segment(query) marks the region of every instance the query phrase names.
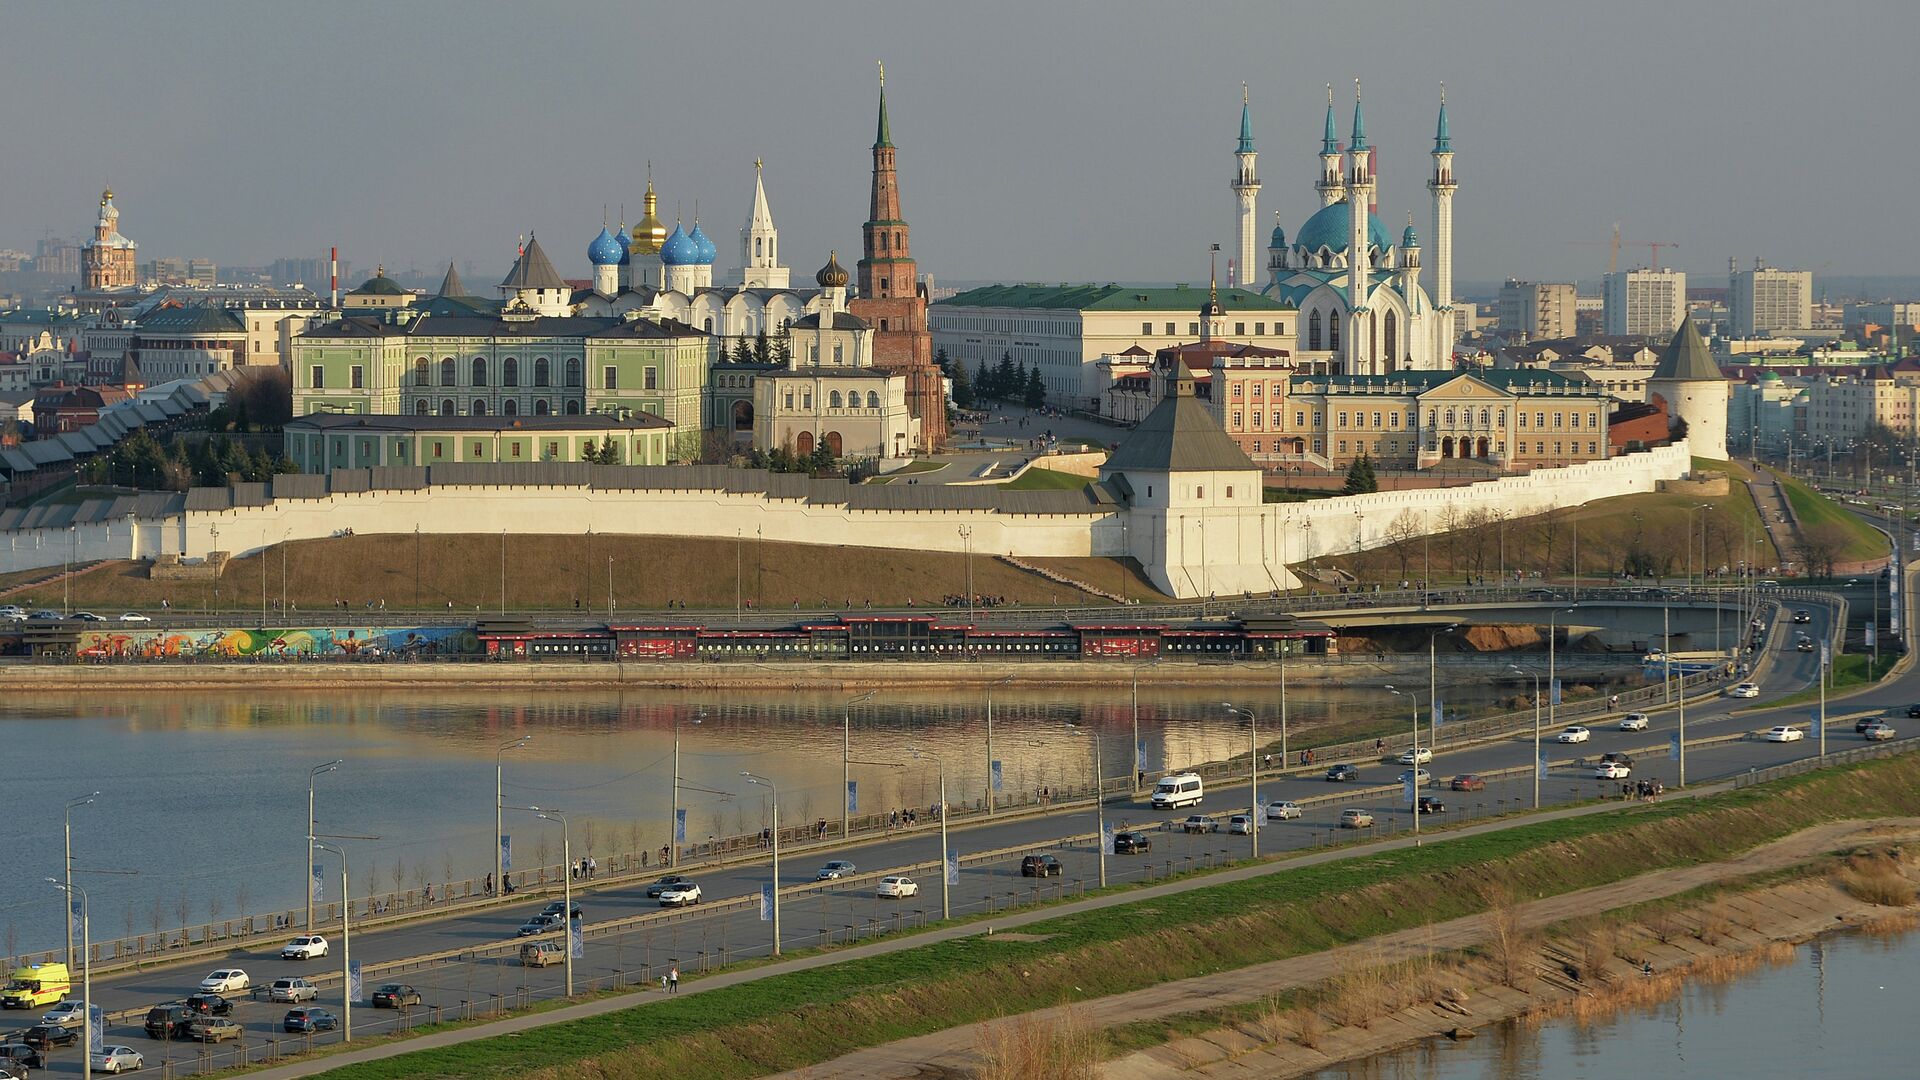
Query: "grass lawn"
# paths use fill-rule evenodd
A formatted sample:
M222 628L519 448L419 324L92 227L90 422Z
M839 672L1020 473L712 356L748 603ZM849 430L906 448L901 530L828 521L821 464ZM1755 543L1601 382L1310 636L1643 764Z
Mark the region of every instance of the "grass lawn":
M1044 468L1034 467L1027 470L1014 480L1000 486L1010 490L1079 490L1090 482L1086 477Z
M1869 560L1889 555L1889 546L1885 536L1867 524L1840 504L1799 482L1775 473L1777 479L1803 529L1833 528L1846 538L1837 559L1849 562Z
M1821 822L1920 812L1920 756L1910 755L1807 774L1698 801L1677 801L1621 813L1531 823L1506 830L1321 864L1161 899L1060 916L1024 927L1019 936L975 936L768 978L680 1000L653 998L643 1007L335 1070L345 1080L415 1077L638 1077L680 1072L707 1077L751 1077L821 1062L855 1049L991 1018L1306 953L1485 910L1482 889L1495 883L1524 898L1556 895L1659 869L1720 860Z

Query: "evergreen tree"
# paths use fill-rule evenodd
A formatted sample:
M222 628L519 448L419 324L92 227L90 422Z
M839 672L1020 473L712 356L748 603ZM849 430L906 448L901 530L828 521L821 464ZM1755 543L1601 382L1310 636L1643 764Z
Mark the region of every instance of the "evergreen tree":
M992 373L982 359L978 364L974 374L972 392L977 403L991 399Z
M953 400L958 407L965 409L973 408L976 400L974 379L962 363L954 363L951 371Z
M751 355L754 362L761 364L771 363L773 351L766 333L763 327L756 336L753 343Z
M1379 488L1373 465L1369 455L1364 451L1350 464L1342 491L1346 494L1357 494L1377 492Z
M1010 351L1004 353L994 372L991 388L988 392L988 396L1000 400L1008 400L1014 392L1016 373L1015 364Z
M1046 390L1037 365L1028 372L1027 382L1023 389L1023 396L1024 404L1030 408L1041 408L1046 402Z
M944 347L937 349L933 359L934 364L939 368L943 375L950 377L954 374L953 367L947 352Z

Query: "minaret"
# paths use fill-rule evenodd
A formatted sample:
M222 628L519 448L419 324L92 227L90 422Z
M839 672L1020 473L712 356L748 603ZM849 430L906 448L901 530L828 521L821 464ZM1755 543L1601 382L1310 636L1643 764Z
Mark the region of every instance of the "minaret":
M1350 209L1350 240L1348 252L1349 280L1348 306L1351 319L1346 338L1347 374L1376 374L1370 330L1372 315L1368 305L1370 260L1368 211L1372 194L1371 149L1366 142L1358 79L1350 149L1351 164L1348 183L1348 202Z
M743 274L742 285L746 288L788 288L790 279L789 269L778 264L777 245L778 239L761 178L763 162L756 158L756 187L750 216L741 233Z
M1256 209L1258 193L1261 187L1256 171L1256 155L1251 129L1247 86L1243 82L1243 105L1238 146L1236 151L1237 175L1231 186L1236 195L1238 236L1237 256L1229 278L1229 286L1247 287L1257 282Z
M1314 186L1321 196L1322 207L1340 201L1345 195L1342 154L1338 139L1334 110L1332 86L1330 82L1327 86L1327 107L1322 149L1320 155L1322 170L1321 176Z
M1436 362L1450 367L1455 345L1455 326L1453 312L1452 229L1453 198L1456 188L1452 164L1452 152L1443 83L1435 139L1432 151L1433 171L1429 184L1433 197L1436 284L1434 296L1437 318Z

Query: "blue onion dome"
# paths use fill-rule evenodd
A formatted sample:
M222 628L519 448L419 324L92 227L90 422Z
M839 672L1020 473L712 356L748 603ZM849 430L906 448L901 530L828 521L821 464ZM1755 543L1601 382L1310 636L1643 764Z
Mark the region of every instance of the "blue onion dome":
M666 265L673 266L691 264L697 261L697 247L677 222L675 228L662 245L659 252L662 262Z
M1311 254L1324 248L1335 253L1346 251L1349 246L1352 208L1349 199L1343 199L1323 207L1309 218L1296 235L1295 245ZM1391 244L1381 224L1379 215L1368 215L1368 245L1385 251Z
M631 238L622 221L613 238L618 247L620 252L617 265L624 266L631 265Z
M696 247L697 254L692 262L701 265L711 265L717 258L717 247L704 233L696 220L692 231L688 234L688 238Z
M619 264L624 247L604 226L589 246L588 253L589 262L595 266L610 266Z

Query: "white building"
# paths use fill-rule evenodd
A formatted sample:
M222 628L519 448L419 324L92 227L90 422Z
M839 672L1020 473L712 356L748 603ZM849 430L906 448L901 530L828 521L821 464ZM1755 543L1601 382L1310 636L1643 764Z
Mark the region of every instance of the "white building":
M1568 338L1578 334L1576 286L1572 283L1529 282L1509 279L1502 286L1499 298L1498 329L1511 336L1521 336L1528 340Z
M1774 269L1757 263L1751 270L1735 270L1730 263L1730 308L1731 336L1735 338L1751 338L1768 336L1778 331L1804 330L1810 327L1812 319L1812 272Z
M1616 336L1632 335L1660 338L1670 336L1686 315L1686 273L1676 270L1638 269L1607 274L1604 279L1603 308L1603 333Z

